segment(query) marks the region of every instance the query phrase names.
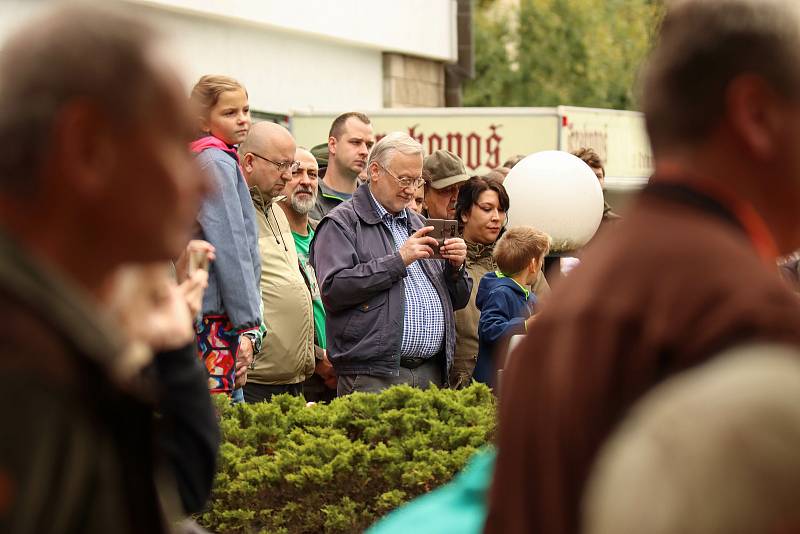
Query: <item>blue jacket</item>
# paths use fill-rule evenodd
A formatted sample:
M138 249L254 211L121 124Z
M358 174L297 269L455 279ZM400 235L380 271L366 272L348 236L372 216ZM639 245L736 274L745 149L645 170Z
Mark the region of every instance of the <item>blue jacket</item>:
M493 355L498 341L516 334L526 333L525 321L531 314L531 310L537 299L532 293L525 291L514 279L490 271L481 279L476 297L476 306L481 312L478 326L479 344L478 358L473 376L476 380L493 386L496 370Z
M215 193L203 202L198 218L201 231L200 238L210 242L216 249L216 260L210 265L208 285L203 298L202 315L227 315L233 326L239 332L257 328L261 325L261 294L259 285L261 269L255 211L247 185L241 172L234 152L213 146L204 148L197 156L198 164L214 179ZM215 138L211 138L206 144L212 144Z
M364 374L378 376L398 376L405 307L403 282L408 273L400 254L396 252L392 235L381 221L370 199L368 183L358 188L351 199L342 203L326 215L319 224L311 245L310 260L316 272L325 309L329 359L339 375ZM455 269L444 260L418 260L441 300L445 313L445 352L444 371L448 372L452 364L455 344L455 327L454 314L447 311L463 308L468 303L472 282L465 269ZM415 213L408 212L409 235L424 226L424 219Z

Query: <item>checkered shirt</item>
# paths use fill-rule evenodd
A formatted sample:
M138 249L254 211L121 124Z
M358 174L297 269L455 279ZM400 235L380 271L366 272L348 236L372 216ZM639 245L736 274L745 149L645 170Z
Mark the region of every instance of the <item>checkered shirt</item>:
M403 331L400 357L431 357L438 353L443 343L445 324L443 305L432 283L423 270L419 260L406 267L407 275L404 285L404 295L405 305ZM396 252L408 238L407 213L405 209L396 216L392 216L375 198L370 191L371 199L382 222L389 230L393 238Z

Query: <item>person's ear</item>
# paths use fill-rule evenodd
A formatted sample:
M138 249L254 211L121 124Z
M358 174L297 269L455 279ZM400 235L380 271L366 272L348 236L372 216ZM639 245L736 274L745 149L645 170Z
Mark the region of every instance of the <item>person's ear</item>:
M206 134L210 134L210 128L211 130L209 119L208 117L203 115L199 117L199 121L201 126L201 131Z
M370 181L371 182L375 180L379 174L380 171L378 163L374 160L370 165L368 170L368 174Z
M461 213L460 217L461 221L462 224L466 225L468 222L471 211L471 207L470 210L467 210Z
M241 158L242 167L245 172L249 174L253 172L254 168L253 161L254 163L254 158L253 154L248 152Z
M332 136L328 138L328 144L329 160L331 159L335 156L336 150L337 139ZM330 165L330 160L329 163Z
M785 108L782 104L784 99L762 78L756 75L742 75L732 81L729 86L726 93L726 109L729 121L735 134L748 150L757 157L764 159L772 157L779 148L779 139L782 134L782 126L787 119L785 113Z
M58 114L53 129L53 153L61 168L65 170L70 180L68 187L91 194L99 190L105 185L113 181L111 178L116 174L122 148L119 134L112 129L107 114L88 103L77 102L67 106Z

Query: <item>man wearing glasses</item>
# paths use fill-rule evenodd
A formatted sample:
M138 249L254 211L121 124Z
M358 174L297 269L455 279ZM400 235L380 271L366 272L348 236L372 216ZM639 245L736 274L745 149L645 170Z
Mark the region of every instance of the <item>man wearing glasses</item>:
M250 403L268 400L275 394L285 393L302 395L302 382L313 374L315 365L314 346L314 321L312 301L299 267L299 261L289 222L284 212L276 203L283 198L282 193L300 164L295 160L296 144L291 134L282 126L268 122L262 122L254 125L239 149L243 172L249 186L255 210L259 234L259 251L261 262L260 288L263 307L263 316L267 331L260 351L255 357L244 390L245 401Z
M465 269L466 245L461 238L446 239L440 249L442 259L432 259L437 240L427 235L433 228L424 226L424 218L406 208L422 182L423 151L420 144L404 133L393 132L374 145L368 161L369 184L358 188L353 197L322 218L312 244L311 261L316 271L326 312L328 335L328 355L338 375L338 395L345 395L356 391L377 392L396 384L407 384L424 389L431 385L444 386L452 363L455 343L454 310L462 308L468 303L472 282Z

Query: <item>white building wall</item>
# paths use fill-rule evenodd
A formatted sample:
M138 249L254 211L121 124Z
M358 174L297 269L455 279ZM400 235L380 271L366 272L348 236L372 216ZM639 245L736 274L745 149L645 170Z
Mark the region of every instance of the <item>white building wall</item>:
M452 62L457 60L456 21L456 0L126 0L125 1L209 17L255 25L268 28L341 41L352 45Z
M169 36L188 89L202 74L213 73L230 75L240 80L248 89L252 109L257 111L287 113L293 109L378 109L383 107L383 73L382 52L388 51L442 61L454 61L456 57L456 0L116 0L149 19ZM56 0L0 0L0 40L32 14Z
M248 90L252 110L285 113L294 108L314 108L332 106L338 109L368 109L382 106L382 53L378 50L354 47L288 32L274 30L223 20L176 13L144 6L141 12L169 35L189 85L205 74L213 73L230 75L242 82Z

